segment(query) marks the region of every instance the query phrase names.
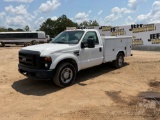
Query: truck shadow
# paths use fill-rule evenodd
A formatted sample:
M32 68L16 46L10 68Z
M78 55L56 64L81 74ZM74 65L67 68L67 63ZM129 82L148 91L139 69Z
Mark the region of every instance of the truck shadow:
M16 90L16 91L26 95L45 96L43 95L45 95L62 90L62 89L66 89L65 88L61 88L56 86L57 85L54 85L52 81L45 81L41 80L43 81L32 80L27 78L25 79L24 79L16 81L12 84L12 88ZM73 85L77 84L83 86L88 85L83 83L82 82L99 76L115 70L117 70L110 65L112 64L106 63L108 64L104 64L94 67L90 68L80 71L77 75L77 77L74 83L73 84ZM128 63L126 63L125 62L124 67L128 65Z
M58 91L62 89L63 88L60 88L55 85L50 81L40 80L42 81L38 80L32 80L28 78L24 79L16 81L12 84L12 88L16 90L16 91L26 95L42 96Z
M99 76L110 72L116 70L111 63L107 63L105 64L104 64L94 67L83 70L78 73L77 76L75 83L76 84L80 84L78 85L84 86L88 84L84 84L81 82L88 80ZM124 68L127 64L128 66L128 63L124 63L124 67L123 65Z

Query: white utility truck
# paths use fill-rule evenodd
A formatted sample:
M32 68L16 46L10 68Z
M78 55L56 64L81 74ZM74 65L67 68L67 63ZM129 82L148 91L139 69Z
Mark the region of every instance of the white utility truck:
M97 30L93 29L78 29L76 30L67 30L62 32L58 35L49 43L31 46L29 46L22 48L19 52L19 61L18 68L20 73L30 78L36 79L47 80L51 80L57 85L61 87L65 87L68 86L75 80L77 72L83 69L99 65L103 63L109 62L113 62L115 67L118 68L122 67L124 62L124 57L131 56L132 38L131 36L126 36L122 37L112 36L108 37L104 36L102 37Z

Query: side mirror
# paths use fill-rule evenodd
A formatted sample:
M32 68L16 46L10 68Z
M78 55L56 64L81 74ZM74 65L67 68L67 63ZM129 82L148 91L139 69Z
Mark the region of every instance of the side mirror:
M85 43L83 42L81 42L81 48L84 49L85 47Z
M94 48L95 47L95 43L93 38L89 38L88 41L88 48Z

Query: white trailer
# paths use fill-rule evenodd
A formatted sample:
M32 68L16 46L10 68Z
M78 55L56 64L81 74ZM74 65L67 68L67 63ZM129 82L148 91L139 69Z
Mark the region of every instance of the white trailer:
M25 31L27 32L0 32L0 43L3 48L5 45L6 44L17 44L15 45L23 44L24 46L33 45L40 43L48 42L47 41L47 39L45 33L42 31L29 32Z

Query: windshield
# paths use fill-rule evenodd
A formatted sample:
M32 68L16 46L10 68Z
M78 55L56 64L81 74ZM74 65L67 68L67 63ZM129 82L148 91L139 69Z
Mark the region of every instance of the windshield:
M54 38L50 43L54 43L67 44L78 44L78 43L83 35L84 33L84 31L65 31L61 33Z

